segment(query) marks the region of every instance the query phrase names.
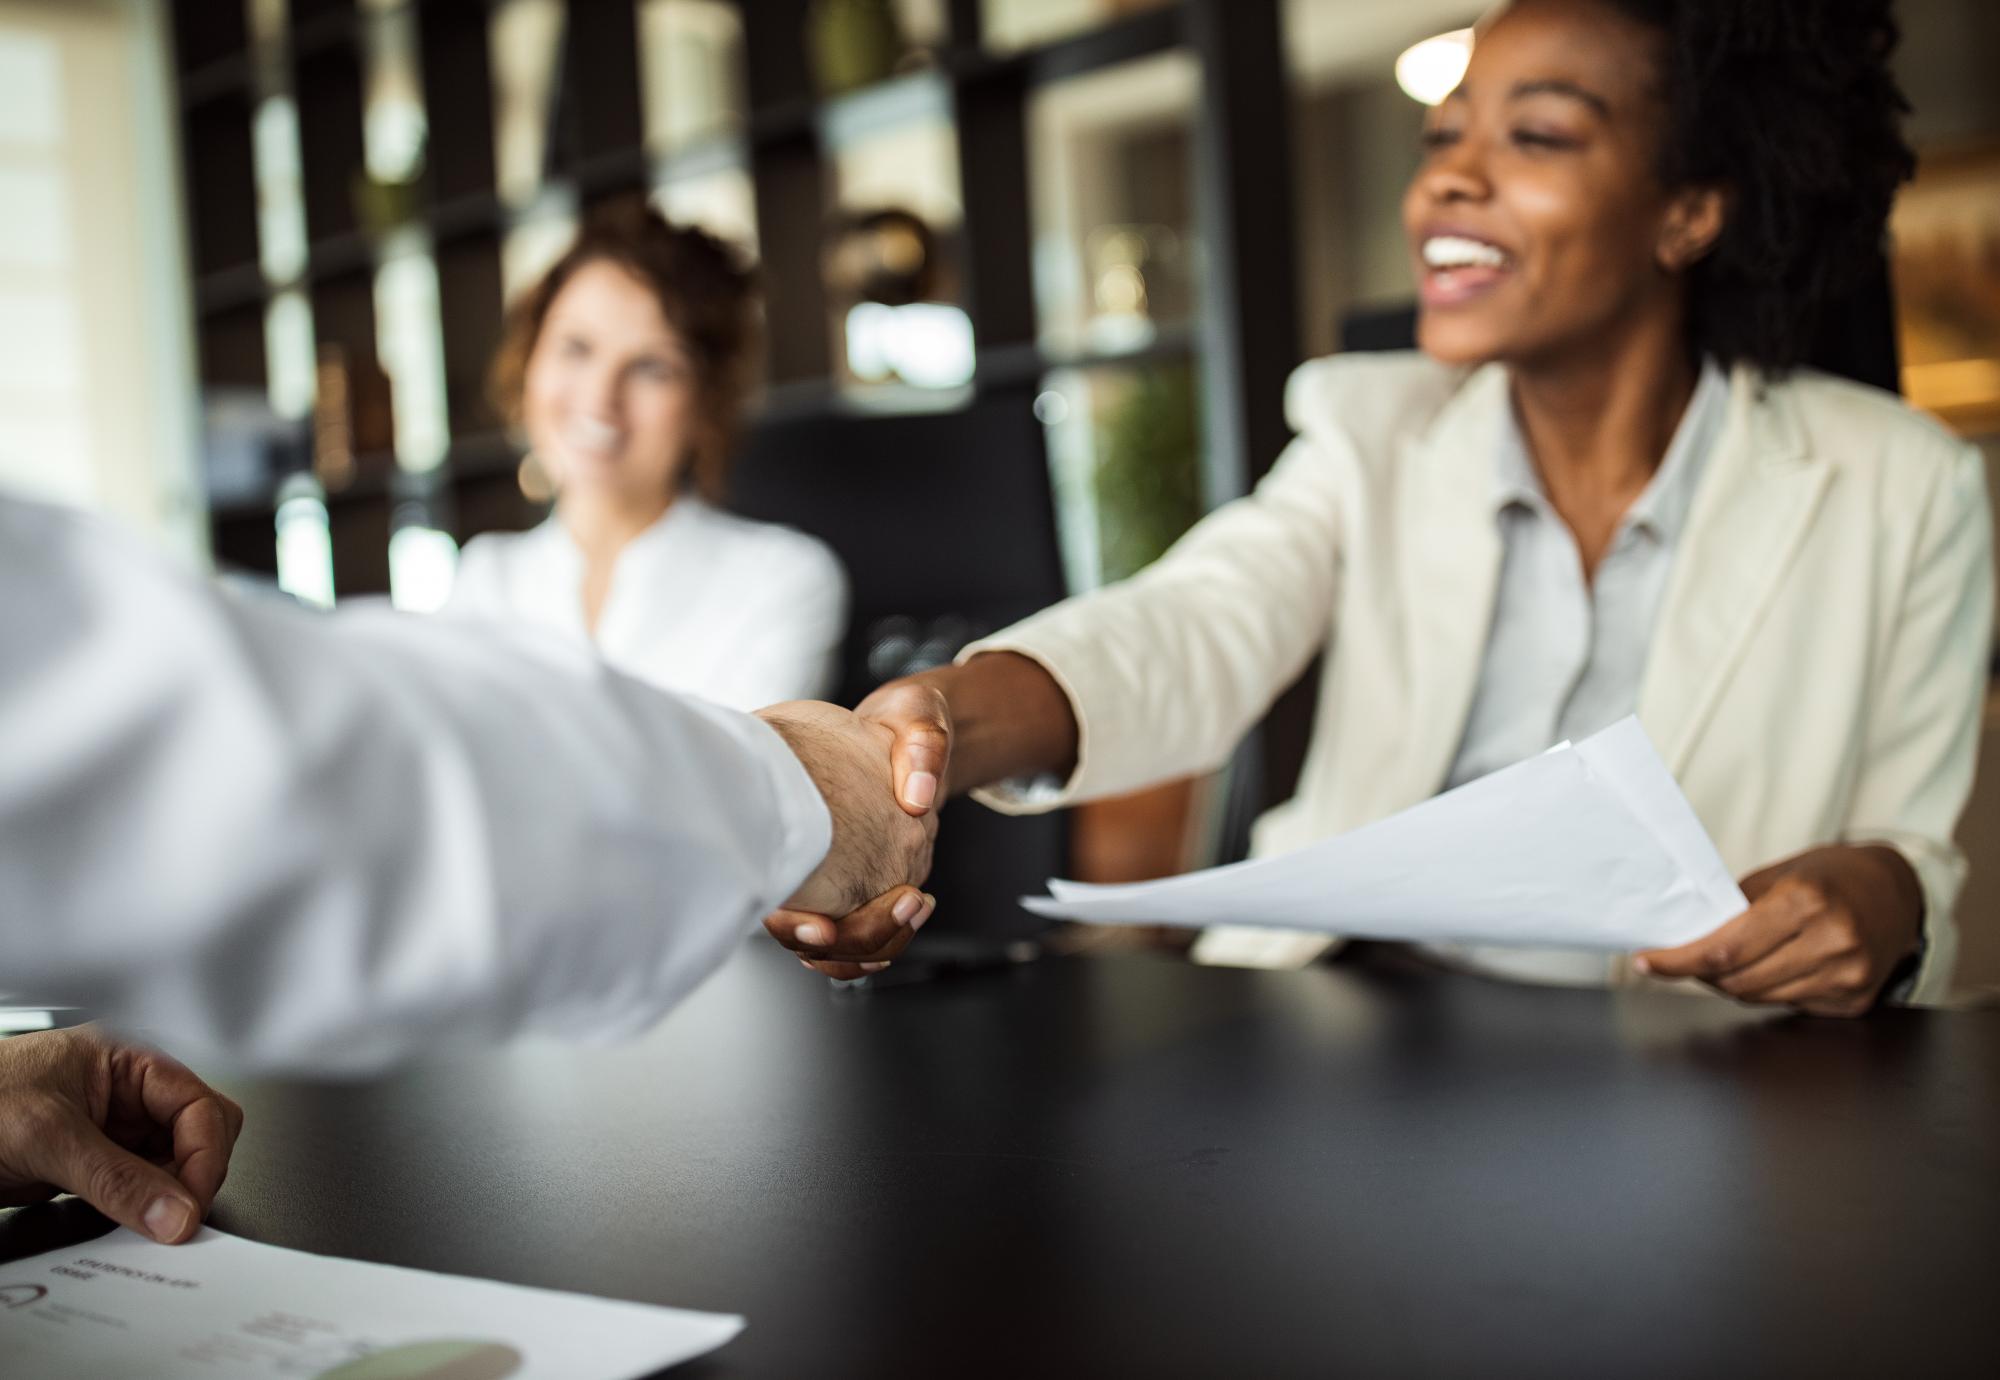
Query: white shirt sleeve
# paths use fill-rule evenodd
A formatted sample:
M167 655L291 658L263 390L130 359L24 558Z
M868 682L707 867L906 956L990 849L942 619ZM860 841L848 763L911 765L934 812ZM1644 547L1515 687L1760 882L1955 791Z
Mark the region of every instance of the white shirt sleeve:
M331 1070L369 1067L445 1039L488 1040L530 1030L596 1038L643 1029L707 975L824 857L831 823L810 778L775 733L751 717L654 690L605 669L585 650L373 609L323 616L276 601L237 600L82 518L0 499L0 987L18 1001L87 1005L170 1040L177 1053L221 1055L264 1068Z

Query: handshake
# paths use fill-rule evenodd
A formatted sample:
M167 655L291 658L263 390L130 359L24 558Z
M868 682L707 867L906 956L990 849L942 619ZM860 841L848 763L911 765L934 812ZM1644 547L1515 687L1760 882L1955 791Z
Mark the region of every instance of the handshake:
M851 712L828 704L800 701L770 706L757 714L784 738L819 788L832 818L832 842L823 862L781 909L765 919L768 932L809 966L834 978L851 979L880 971L905 948L934 911L935 899L919 889L929 873L953 729L947 701L941 691L917 681L887 685Z

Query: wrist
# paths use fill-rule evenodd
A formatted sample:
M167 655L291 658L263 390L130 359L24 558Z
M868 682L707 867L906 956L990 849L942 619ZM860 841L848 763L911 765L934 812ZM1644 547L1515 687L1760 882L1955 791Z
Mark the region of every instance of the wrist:
M1048 773L1067 777L1075 767L1078 736L1077 722L1067 694L1040 662L1017 652L984 652L961 664L937 668L911 679L930 685L944 697L952 722L952 751L946 789L955 795L999 781Z
M1925 898L1921 883L1913 867L1900 850L1885 844L1859 845L1857 850L1867 856L1880 872L1884 895L1894 899L1890 902L1895 916L1899 959L1918 952L1924 947Z

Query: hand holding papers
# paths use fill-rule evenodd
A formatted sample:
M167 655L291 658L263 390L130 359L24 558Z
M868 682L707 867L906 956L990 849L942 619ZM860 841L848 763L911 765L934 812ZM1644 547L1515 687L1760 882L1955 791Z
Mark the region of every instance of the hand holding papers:
M1596 735L1522 762L1395 815L1295 852L1148 883L1104 887L1051 879L1051 898L1023 898L1036 915L1105 924L1254 925L1396 940L1630 950L1686 943L1746 909L1746 901L1680 790L1633 717Z
M253 1243L207 1230L182 1247L163 1247L123 1229L97 1240L0 1266L0 1352L6 1373L46 1380L97 1380L110 1375L167 1380L295 1376L307 1380L472 1380L632 1380L708 1352L740 1332L743 1319L636 1304L318 1256Z

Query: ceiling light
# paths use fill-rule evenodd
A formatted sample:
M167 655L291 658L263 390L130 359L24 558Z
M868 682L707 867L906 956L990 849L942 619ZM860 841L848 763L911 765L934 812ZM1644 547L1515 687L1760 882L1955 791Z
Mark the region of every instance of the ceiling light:
M1467 68L1473 42L1473 30L1469 28L1445 33L1419 42L1402 53L1394 66L1398 83L1409 96L1426 105L1437 105L1458 86Z

